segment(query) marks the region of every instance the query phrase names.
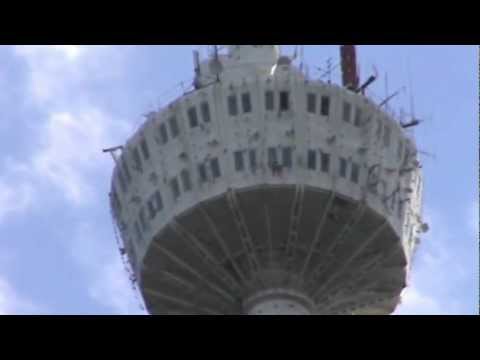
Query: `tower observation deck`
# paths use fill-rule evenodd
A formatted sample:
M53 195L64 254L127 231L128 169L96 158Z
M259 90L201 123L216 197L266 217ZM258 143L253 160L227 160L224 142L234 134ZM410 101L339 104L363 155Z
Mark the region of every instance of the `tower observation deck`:
M274 45L231 45L203 60L196 54L194 90L176 99L163 109L148 115L146 122L124 145L113 172L110 200L114 219L122 241L122 251L127 257L148 312L152 314L391 314L397 306L409 272L411 260L420 233L426 229L421 217L422 179L415 142L400 123L357 88L358 81L353 70L344 64L354 80L347 86L327 83L310 78Z

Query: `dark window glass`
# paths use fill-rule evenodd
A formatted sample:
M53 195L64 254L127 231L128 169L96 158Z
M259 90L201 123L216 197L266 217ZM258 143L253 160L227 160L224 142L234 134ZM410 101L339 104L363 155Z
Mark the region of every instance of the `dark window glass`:
M398 161L401 161L403 156L403 143L401 139L399 139L397 151L397 157Z
M121 191L125 193L127 189L127 188L126 184L125 179L122 172L121 172L119 168L117 171L117 177L120 185Z
M143 208L141 208L139 216L140 221L140 225L141 225L143 231L145 231L147 228L147 224L145 214L145 209Z
M163 208L163 203L161 195L159 191L156 191L153 196L152 196L148 202L148 208L150 219L154 219L157 213L161 211Z
M281 91L280 94L280 111L288 111L289 109L289 92L287 91Z
M112 193L112 204L114 208L115 212L121 212L122 208L121 205L117 192L115 188L113 188Z
M286 147L282 149L283 165L283 166L287 168L291 168L292 166L292 150L290 147Z
M351 176L351 180L352 182L357 184L359 181L359 165L355 163L352 163Z
M389 147L390 146L391 134L391 128L387 125L385 125L384 130L384 145L385 147Z
M256 154L256 150L255 149L251 149L249 152L249 156L250 168L252 172L255 172L257 168Z
M169 120L170 131L173 139L179 135L179 130L178 123L176 117L170 117Z
M349 122L351 121L351 117L352 107L350 103L346 102L344 102L343 107L343 119L345 122Z
M238 108L237 99L236 95L232 95L228 96L228 110L230 115L233 116L237 116L238 114Z
M330 104L330 98L327 96L322 96L321 101L321 115L324 116L329 116Z
M142 235L138 222L135 222L134 227L135 227L136 235L138 239L142 239Z
M235 170L238 171L243 171L244 169L244 163L243 152L241 151L235 151L234 154Z
M124 158L122 154L122 162L121 160L123 171L124 173L128 184L130 184L132 179L131 176L129 169L126 162L125 157Z
M273 164L278 164L277 153L276 148L269 148L268 151L268 162L270 166L275 165Z
M133 152L134 168L139 171L141 172L143 171L142 167L142 163L139 151L138 152L138 148L134 148Z
M181 171L181 178L183 186L184 191L186 192L191 190L192 186L189 172L187 172L189 171L185 169Z
M307 111L314 114L316 113L317 103L317 99L316 94L312 93L308 93L307 96Z
M265 92L265 102L266 110L269 111L273 111L275 106L274 105L274 92L269 90Z
M360 127L362 124L362 111L360 107L356 107L354 123L355 126Z
M243 112L246 113L250 113L252 110L250 95L250 93L243 93L242 96L242 102Z
M205 164L199 164L198 167L199 176L200 180L201 183L205 183L207 180L207 175L206 168Z
M170 182L170 185L173 196L176 201L179 198L180 194L180 189L179 184L177 178L173 178Z
M197 112L195 107L190 107L188 110L188 115L190 127L193 128L198 126L198 121Z
M330 164L330 154L321 152L321 171L324 172L329 172Z
M309 150L308 153L307 166L309 170L315 170L316 168L316 151L314 150Z
M207 123L211 121L209 103L207 102L202 102L201 106L201 110L202 116L204 122Z
M166 126L164 123L162 123L159 128L160 135L161 141L162 144L166 144L168 141L168 134Z
M148 160L150 156L147 141L146 143L146 139L142 139L141 142L141 148L143 156L144 156L145 160Z
M340 176L344 178L346 178L347 174L347 162L345 158L340 158Z
M210 162L212 171L212 174L214 178L219 178L221 175L220 167L219 162L217 158L213 158Z

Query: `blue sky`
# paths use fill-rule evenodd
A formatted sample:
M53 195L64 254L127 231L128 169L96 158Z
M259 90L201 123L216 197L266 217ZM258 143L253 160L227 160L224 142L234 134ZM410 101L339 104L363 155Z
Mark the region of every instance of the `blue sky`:
M108 193L113 161L100 149L121 144L142 121L142 114L164 105L182 91L181 82L188 86L192 75L192 46L0 46L0 314L143 314L122 267L114 237L108 204ZM414 268L397 314L478 314L478 128L478 48L471 46L359 46L361 75L366 78L376 66L381 79L371 87L371 95L379 99L385 97L385 74L388 74L388 87L391 92L408 85L410 72L414 91L416 115L427 120L415 130L419 148L436 156L423 158L425 185L424 215L431 229L424 237L414 260ZM328 58L339 59L337 46L305 46L305 60L310 66L310 74L316 76L314 66L323 66ZM391 104L392 108L410 110L408 91L403 91ZM292 46L282 46L285 53L293 53ZM332 77L338 81L338 70Z

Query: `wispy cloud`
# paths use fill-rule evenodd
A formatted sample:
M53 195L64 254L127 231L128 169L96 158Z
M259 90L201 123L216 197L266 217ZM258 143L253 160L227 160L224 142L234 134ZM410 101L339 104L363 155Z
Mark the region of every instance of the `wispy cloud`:
M17 292L6 278L0 276L0 315L29 315L34 314L47 313L47 311L42 307L23 297Z

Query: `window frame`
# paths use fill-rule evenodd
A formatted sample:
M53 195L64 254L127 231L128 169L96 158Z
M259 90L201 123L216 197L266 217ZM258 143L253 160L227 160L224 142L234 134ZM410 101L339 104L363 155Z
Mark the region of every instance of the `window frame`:
M227 104L228 112L229 116L230 116L234 117L239 115L238 101L237 96L236 94L231 94L227 96Z

